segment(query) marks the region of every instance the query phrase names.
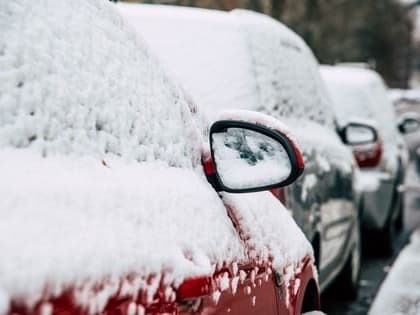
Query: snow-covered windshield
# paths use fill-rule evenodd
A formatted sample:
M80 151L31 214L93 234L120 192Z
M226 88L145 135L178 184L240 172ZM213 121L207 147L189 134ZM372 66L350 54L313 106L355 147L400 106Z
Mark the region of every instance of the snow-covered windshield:
M331 104L320 77L317 61L308 47L300 37L282 24L266 16L247 11L239 10L232 12L240 21L248 49L252 59L253 70L260 98L257 109L279 119L290 118L304 119L318 123L329 128L333 127L334 118L331 109Z
M190 111L190 106L182 91L162 70L148 49L122 22L122 18L116 14L110 4L97 4L83 5L82 14L76 15L59 1L48 1L49 11L62 13L49 15L48 19L36 18L45 14L44 5L32 5L30 9L34 18L29 19L18 7L6 2L0 3L0 12L11 12L0 19L1 68L0 85L0 147L32 148L44 156L57 154L92 155L102 159L108 156L119 156L128 160L145 161L160 160L172 166L195 166L200 160L200 151L202 140ZM25 0L20 0L20 5L25 8L27 4ZM98 15L96 7L104 13ZM87 27L92 29L86 34Z
M368 90L362 86L352 83L352 79L344 73L340 75L340 70L336 70L334 67L326 66L321 66L321 74L325 82L333 102L334 111L340 124L344 124L353 119L373 119L374 115L372 107L370 103L371 101Z
M304 42L290 30L272 19L260 14L239 10L228 13L218 11L150 5L126 4L120 3L117 7L127 19L144 37L151 47L178 77L199 104L211 115L221 109L234 108L260 110L277 118L291 117L308 119L329 126L333 126L333 117L329 108L330 104L321 82L316 61Z
M337 115L344 123L353 118L365 118L374 120L377 124L381 137L385 140L384 145L387 147L395 147L397 143L397 137L398 133L396 128L394 108L387 94L386 88L384 83L378 74L371 70L341 66L322 66L321 71L322 75L325 80L334 102L335 110Z

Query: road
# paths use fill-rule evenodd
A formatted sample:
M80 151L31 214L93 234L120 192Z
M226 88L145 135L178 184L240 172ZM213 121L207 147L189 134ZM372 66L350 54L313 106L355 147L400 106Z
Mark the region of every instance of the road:
M400 232L396 240L396 249L393 256L388 258L380 257L376 254L372 254L373 250L368 246L364 249L359 296L357 300L353 302L346 301L339 297L337 293L340 289L333 286L325 292L322 298L323 307L323 311L330 315L366 315L379 288L397 255L408 241L411 233L415 228L420 226L420 189L414 187L413 183L420 186L420 180L415 173L413 166L411 164L406 181L411 187L406 191L405 198L405 222L403 231Z

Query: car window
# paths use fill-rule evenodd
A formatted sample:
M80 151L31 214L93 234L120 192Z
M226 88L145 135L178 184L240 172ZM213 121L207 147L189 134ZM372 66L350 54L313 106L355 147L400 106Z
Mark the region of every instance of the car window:
M233 11L239 18L246 37L247 43L252 59L252 63L258 91L260 96L258 109L278 118L282 117L301 118L316 122L329 127L333 126L333 117L330 102L320 78L318 64L310 50L300 37L283 25L272 19L262 15L242 10Z

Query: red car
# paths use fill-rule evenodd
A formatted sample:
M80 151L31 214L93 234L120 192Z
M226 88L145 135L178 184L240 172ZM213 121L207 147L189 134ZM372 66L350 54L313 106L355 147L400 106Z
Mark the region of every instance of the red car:
M247 111L226 112L206 130L200 130L200 112L181 89L162 69L146 47L108 2L99 0L46 1L36 7L28 0L0 3L0 14L5 24L0 39L0 166L0 250L0 314L20 315L109 314L296 314L319 309L319 291L311 246L277 197L281 188L299 178L304 166L300 150L284 125L269 116Z

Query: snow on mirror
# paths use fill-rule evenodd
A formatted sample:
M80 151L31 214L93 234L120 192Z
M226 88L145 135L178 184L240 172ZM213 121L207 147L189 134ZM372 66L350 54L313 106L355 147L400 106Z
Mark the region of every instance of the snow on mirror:
M291 162L286 150L282 144L268 136L252 130L232 127L227 129L223 132L213 133L212 136L214 158L218 173L223 185L231 189L246 189L274 185L286 180L291 174L292 170Z
M345 134L346 142L349 144L359 144L374 143L376 140L376 134L375 130L371 127L366 125L350 124L345 129Z

